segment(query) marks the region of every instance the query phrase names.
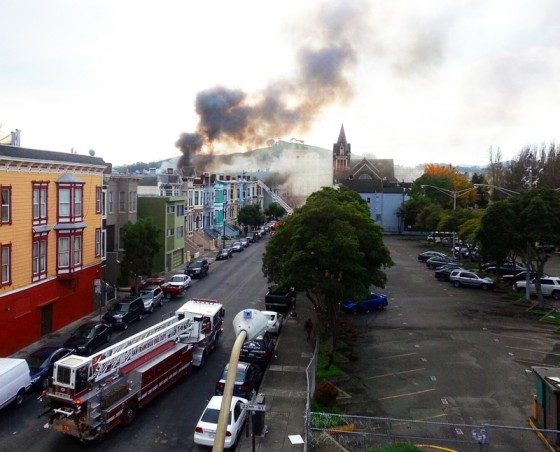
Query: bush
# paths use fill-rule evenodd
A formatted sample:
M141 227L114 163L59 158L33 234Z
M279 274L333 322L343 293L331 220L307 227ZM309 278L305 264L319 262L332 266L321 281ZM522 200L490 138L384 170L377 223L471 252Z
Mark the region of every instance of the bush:
M316 389L314 395L315 400L322 405L329 407L333 407L336 403L336 399L338 395L338 389L330 382L326 381L321 383Z

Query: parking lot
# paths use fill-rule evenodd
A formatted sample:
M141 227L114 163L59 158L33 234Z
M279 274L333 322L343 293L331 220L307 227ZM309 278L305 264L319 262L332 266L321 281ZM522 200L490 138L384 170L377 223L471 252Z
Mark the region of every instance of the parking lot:
M505 299L501 292L454 287L449 283L435 280L433 271L417 260L418 253L426 250L424 242L387 236L385 240L391 251L395 266L388 270L388 284L384 292L389 296L389 306L383 311L356 315L353 319L357 335L352 342L355 359L338 364L351 376L337 383L343 392L341 402L346 404L345 411L359 415L453 424L489 424L527 428L532 410L532 396L535 391L535 378L530 366L556 366L560 358L560 350L554 326L538 322L538 318L527 313L525 308ZM521 432L507 450L539 450L543 447L534 434ZM468 442L471 433L457 427L446 434ZM559 258L554 255L548 270L552 274Z

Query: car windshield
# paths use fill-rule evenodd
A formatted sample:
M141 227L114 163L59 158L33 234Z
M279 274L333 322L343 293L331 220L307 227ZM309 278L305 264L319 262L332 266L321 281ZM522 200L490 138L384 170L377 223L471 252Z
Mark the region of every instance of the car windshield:
M41 354L38 355L32 354L26 358L27 363L30 368L39 368L46 367L47 363L47 357Z
M126 304L116 303L111 310L116 313L125 313L129 311L130 304Z
M94 329L88 326L88 327L79 328L79 329L75 331L72 335L72 337L83 338L89 338L93 337L94 331Z
M241 242L235 242L234 241L233 246L237 246L241 245Z
M202 263L200 262L193 262L189 264L189 268L200 268L202 265Z
M221 410L217 409L207 408L204 412L201 418L201 421L204 422L212 424L217 424L220 411ZM230 411L228 419L228 425L231 424L231 411Z
M170 282L183 282L184 280L184 278L182 276L178 275L174 276L170 279Z
M235 382L236 384L240 384L244 382L246 373L246 369L245 367L239 368L239 366L236 373ZM221 377L221 380L226 380L228 371L229 370L225 369Z
M153 292L149 291L144 291L140 292L140 297L143 299L149 299L153 298Z

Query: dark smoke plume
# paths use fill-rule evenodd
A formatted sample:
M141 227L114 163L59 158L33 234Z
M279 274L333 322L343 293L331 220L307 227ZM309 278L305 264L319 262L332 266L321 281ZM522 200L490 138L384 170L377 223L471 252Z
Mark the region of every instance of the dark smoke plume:
M336 102L347 102L352 98L353 92L348 79L348 72L356 62L355 50L346 36L354 39L360 26L363 11L356 7L356 1L351 6L337 5L331 14L326 14L324 8L319 15L317 27L312 27L317 36L312 36L314 43L300 49L298 53L298 71L291 80L276 81L260 92L249 95L240 90L217 87L199 92L196 98L196 111L200 118L195 133L182 133L175 144L183 153L179 166L190 166L190 157L200 152L212 153L215 144L235 146L243 145L246 149L259 146L268 140L290 134L307 132L319 112L326 106ZM310 28L308 19L305 30Z

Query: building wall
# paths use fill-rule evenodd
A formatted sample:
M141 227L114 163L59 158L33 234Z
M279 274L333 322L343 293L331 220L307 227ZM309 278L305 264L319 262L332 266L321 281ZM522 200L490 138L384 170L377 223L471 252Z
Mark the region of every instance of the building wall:
M75 165L67 161L73 157L69 154L40 151L20 149L17 157L0 155L0 185L11 187L11 224L0 224L0 243L11 245L11 283L0 287L0 356L6 356L39 339L43 335L56 330L92 312L94 308L94 280L101 277L101 256L96 254L96 230L102 230L102 213L97 211L96 194L101 192L103 185L101 158L92 158L92 167L85 164ZM62 177L69 177L83 182L82 217L79 225L69 223L73 227L83 227L82 238L81 267L77 266L71 274L62 275L57 273L57 229L58 198L57 181ZM35 225L35 232L39 227L43 232L47 243L46 256L46 273L38 280L33 278L33 182L47 183L47 217L41 226ZM38 161L32 160L43 152L49 156L49 161ZM53 154L60 154L62 161L52 163ZM18 163L19 158L26 160ZM79 156L83 161L85 156Z
M385 232L400 232L400 219L396 213L403 203L408 200L408 196L401 193L386 193L380 192L378 193L359 193L360 197L367 202L370 210L370 215L373 220L383 228Z

